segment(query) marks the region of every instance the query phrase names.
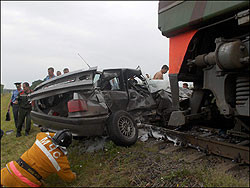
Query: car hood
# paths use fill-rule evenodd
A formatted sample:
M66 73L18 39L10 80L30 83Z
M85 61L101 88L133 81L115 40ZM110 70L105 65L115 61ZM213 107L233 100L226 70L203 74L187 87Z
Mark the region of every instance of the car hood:
M79 70L70 72L53 78L43 82L40 84L35 88L33 93L31 93L30 98L32 100L37 100L55 95L66 93L72 91L89 91L94 90L95 87L93 82L97 69L97 67L93 67L86 70Z

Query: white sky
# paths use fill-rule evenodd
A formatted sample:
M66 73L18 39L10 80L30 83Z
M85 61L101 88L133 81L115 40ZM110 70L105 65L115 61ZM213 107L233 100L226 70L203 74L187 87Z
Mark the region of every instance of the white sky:
M98 2L78 1L73 2L65 1L48 2L44 1L28 2L23 1L21 2L1 2L1 83L4 84L4 88L10 89L15 88L14 82L19 81L23 82L27 80L30 84L36 80L46 78L48 67L53 66L55 71L60 70L62 73L64 67L68 67L71 71L88 68L78 55L78 53L92 66L98 66L99 70L107 68L136 68L139 64L144 74L149 73L152 77L155 72L159 71L163 64L168 64L168 39L162 35L158 27L158 1L128 1L107 2L103 1ZM164 76L166 80L167 75Z

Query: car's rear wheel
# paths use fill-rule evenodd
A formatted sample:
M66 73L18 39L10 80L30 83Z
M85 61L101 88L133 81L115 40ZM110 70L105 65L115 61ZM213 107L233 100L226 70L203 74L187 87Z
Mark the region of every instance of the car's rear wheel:
M107 127L110 138L116 145L125 146L130 146L136 143L138 136L138 129L134 120L132 116L128 113L124 111L119 111L112 113L110 117L109 118Z

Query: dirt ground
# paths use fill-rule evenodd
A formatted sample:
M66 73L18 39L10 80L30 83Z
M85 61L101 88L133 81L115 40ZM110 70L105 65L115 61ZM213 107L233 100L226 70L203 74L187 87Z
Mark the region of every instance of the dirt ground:
M175 146L170 142L157 141L154 139L150 139L146 142L143 142L144 147L148 149L144 150L138 151L138 156L145 156L143 157L137 157L136 162L139 167L132 172L134 175L133 186L139 186L144 185L152 187L170 186L191 187L230 186L228 187L237 186L249 186L249 166L237 164L228 159L213 155L207 155L194 149Z

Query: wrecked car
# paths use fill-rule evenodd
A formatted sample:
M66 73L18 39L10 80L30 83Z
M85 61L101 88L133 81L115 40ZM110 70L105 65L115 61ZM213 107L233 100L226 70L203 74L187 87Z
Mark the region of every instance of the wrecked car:
M146 80L142 75L141 70L133 69L108 69L101 72L97 70L97 66L88 70L79 70L62 75L46 81L38 85L30 96L32 103L31 117L35 124L53 131L63 129L71 129L73 136L95 136L108 135L115 144L125 146L129 146L133 144L137 141L138 131L136 123L160 120L166 121L171 111L172 104L169 92L162 90L150 92L149 86Z

